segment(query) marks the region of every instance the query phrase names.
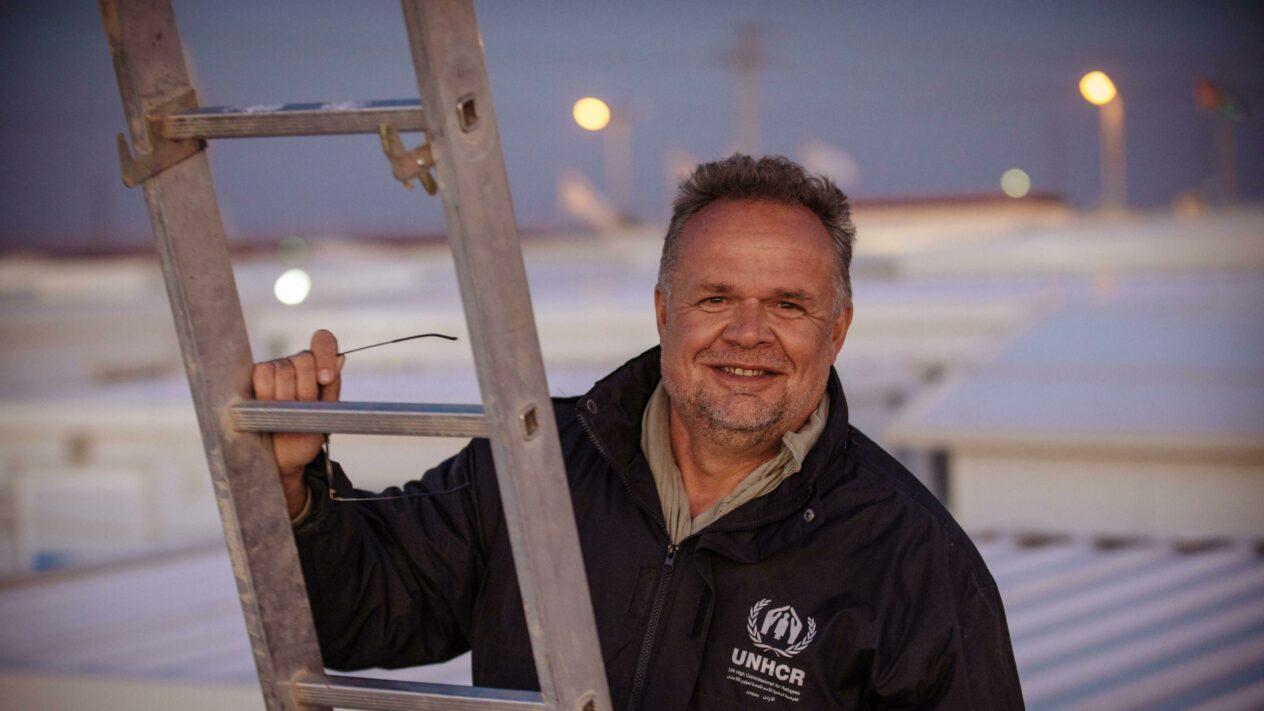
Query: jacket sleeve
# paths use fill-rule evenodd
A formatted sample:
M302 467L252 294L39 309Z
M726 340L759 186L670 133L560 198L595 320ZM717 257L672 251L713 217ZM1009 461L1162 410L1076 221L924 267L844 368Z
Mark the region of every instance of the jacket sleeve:
M953 642L955 660L936 701L936 708L989 709L1024 709L1024 703L1006 619L1000 596L990 575L984 570L979 577L975 571L962 572L955 583L955 626Z
M393 500L348 502L330 500L322 454L303 475L311 491L312 510L293 530L324 662L330 668L346 670L374 667L392 668L445 661L468 650L472 613L486 558L477 495L478 466L491 467L489 450L477 439L459 453L428 472L419 480L381 492L380 496L405 495ZM340 466L333 464L335 487L340 493L351 489Z
M970 543L957 542L940 529L927 536L928 542L904 562L920 572L908 578L911 584L903 596L914 608L897 628L871 683L871 707L882 709L971 709L1006 711L1025 708L1003 606L995 583Z

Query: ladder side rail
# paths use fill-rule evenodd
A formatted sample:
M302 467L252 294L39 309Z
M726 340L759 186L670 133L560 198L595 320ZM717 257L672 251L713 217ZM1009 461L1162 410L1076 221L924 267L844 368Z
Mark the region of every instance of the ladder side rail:
M568 710L612 708L555 420L552 411L479 33L471 0L401 0L440 189L486 415L494 461L540 685L547 707Z
M183 160L144 182L144 192L229 552L265 702L269 709L315 709L324 707L296 703L288 692L291 679L324 673L300 565L269 439L254 433L239 433L217 415L234 402L249 396L252 358L205 151ZM146 114L191 88L170 0L101 0L101 10L133 144L138 153L151 150Z

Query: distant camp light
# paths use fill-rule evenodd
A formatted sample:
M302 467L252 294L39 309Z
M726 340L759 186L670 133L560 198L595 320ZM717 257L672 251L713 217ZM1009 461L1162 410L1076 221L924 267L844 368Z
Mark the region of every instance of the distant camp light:
M1101 71L1091 71L1083 76L1079 83L1080 92L1086 100L1093 104L1100 106L1110 103L1117 96L1117 89L1110 77Z
M1001 177L1000 184L1002 190L1004 194L1012 198L1021 198L1026 196L1030 192L1031 186L1031 180L1029 175L1021 169L1017 168L1011 168L1003 173Z
M611 111L608 105L600 99L593 97L583 97L574 104L572 112L575 121L580 127L590 131L600 131L608 125L611 119Z
M302 303L310 293L311 287L311 278L303 269L294 268L288 270L278 277L274 285L274 294L281 303L288 305L296 305Z

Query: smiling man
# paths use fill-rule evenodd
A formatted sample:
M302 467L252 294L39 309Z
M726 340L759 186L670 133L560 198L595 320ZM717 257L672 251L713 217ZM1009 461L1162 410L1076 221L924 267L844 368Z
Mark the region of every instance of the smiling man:
M681 186L665 242L654 300L660 345L620 367L583 396L553 402L610 689L618 709L1022 708L1022 700L1000 596L982 558L945 509L905 469L849 423L843 390L832 365L843 346L853 315L849 271L854 233L846 197L832 184L785 159L738 156L700 166ZM538 689L488 442L479 439L417 480L382 493L403 498L346 503L330 499L318 435L277 435L274 442L326 665L336 668L393 667L438 662L472 649L475 685ZM337 399L339 386L336 340L320 330L306 353L255 366L254 383L258 399ZM336 463L334 487L351 489Z
M820 432L818 425L799 432L815 411L817 425L824 422L828 401L825 391L831 365L842 346L853 313L843 269L850 258L852 230L844 201L811 203L835 229L838 238L832 237L817 214L803 203L716 196L706 181L730 169L728 162L704 166L690 183L685 183L665 245L655 303L661 346L662 380L647 406L641 443L654 471L673 538L679 539L739 505L773 489L806 452Z

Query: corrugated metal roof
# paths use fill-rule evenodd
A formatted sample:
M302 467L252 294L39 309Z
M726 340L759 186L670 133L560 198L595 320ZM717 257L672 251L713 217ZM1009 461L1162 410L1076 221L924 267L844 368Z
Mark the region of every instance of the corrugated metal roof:
M979 544L1004 597L1025 695L1031 709L1264 709L1264 559L1257 548L1237 543L1183 553L1177 546L1153 543L1101 547L1090 542L1057 542L1025 546L1018 537L998 537ZM56 573L0 586L0 666L45 671L88 672L127 677L249 682L255 675L229 563L217 544L137 564L99 567L93 571ZM397 671L374 670L363 675L469 684L468 655L438 667Z
M1012 539L1002 539L979 546L1003 595L1025 696L1030 709L1183 709L1206 703L1208 708L1264 709L1264 560L1257 549L1242 543L1187 553L1169 545L1147 544L1104 548L1088 542L1053 543L1024 549Z
M0 585L0 668L219 682L255 680L255 668L229 561L221 543L116 566L100 565L82 573L67 570ZM469 656L442 665L403 671L373 670L364 676L455 684L470 684Z

